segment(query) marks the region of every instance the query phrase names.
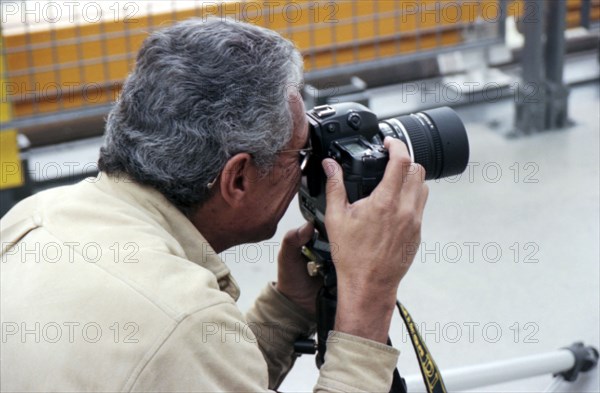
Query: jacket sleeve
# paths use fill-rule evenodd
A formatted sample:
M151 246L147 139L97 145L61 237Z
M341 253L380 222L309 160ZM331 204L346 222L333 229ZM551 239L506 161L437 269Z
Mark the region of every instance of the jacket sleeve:
M373 341L338 332L331 332L328 339L326 356L315 391L341 392L350 391L388 391L392 381L392 375L400 353L396 349ZM317 326L307 313L276 290L274 283L270 283L262 292L246 316L249 325L255 333L259 347L263 354L268 365L269 387L274 390L279 386L293 365L297 356L294 352L293 345L298 338L311 336Z
M327 341L327 350L325 354L325 360L320 370L320 374L314 392L333 392L337 393L346 392L389 392L392 383L393 375L400 353L397 349L378 342L339 332L331 331Z
M274 388L270 383L269 370L273 367L283 370L282 366L268 366L259 347L261 342L270 348L269 340L274 340L274 331L259 330L244 318L234 303L220 303L191 314L174 324L164 339L156 343L143 364L137 366L126 384L126 390L134 392L259 392ZM314 392L388 392L391 385L392 373L398 358L398 351L385 345L338 332L331 332L324 362ZM292 360L282 361L282 365L291 365ZM291 348L284 351L288 354L294 352ZM276 352L269 351L279 357L279 347ZM278 374L282 381L284 374Z
M276 389L281 383L293 365L297 357L293 347L295 341L301 337L308 337L315 333L316 324L305 311L293 303L275 289L275 283L269 283L256 300L253 306L246 314L246 318L256 335L259 347L263 354L268 366L269 378L269 387Z

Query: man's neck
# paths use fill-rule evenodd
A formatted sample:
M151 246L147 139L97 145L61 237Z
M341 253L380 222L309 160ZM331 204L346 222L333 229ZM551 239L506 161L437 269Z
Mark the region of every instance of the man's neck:
M190 215L190 219L193 224L207 241L216 253L220 253L228 249L244 242L235 231L237 218L235 213L218 198L212 198Z

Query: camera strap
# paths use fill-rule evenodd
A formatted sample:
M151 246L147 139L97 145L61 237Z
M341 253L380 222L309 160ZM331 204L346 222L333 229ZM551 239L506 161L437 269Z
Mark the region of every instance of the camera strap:
M395 301L400 314L408 330L411 341L416 354L423 379L428 393L447 393L441 374L438 369L436 364L420 334L415 325L414 321L406 308L398 301ZM397 379L395 375L393 379Z

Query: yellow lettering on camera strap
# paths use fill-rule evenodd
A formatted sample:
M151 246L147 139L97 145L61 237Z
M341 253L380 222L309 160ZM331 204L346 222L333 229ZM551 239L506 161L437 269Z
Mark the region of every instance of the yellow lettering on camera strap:
M417 357L425 385L428 393L447 393L441 374L438 369L436 364L420 334L414 322L407 309L397 300L396 304L403 320L406 326Z

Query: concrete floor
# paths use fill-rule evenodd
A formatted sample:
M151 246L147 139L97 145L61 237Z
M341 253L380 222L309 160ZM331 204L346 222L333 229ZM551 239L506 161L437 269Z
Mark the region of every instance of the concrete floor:
M570 97L570 115L575 124L567 130L550 132L517 139L507 139L502 135L512 127L515 104L510 100L460 107L458 111L468 130L471 149L471 163L463 176L430 183L430 194L423 226L422 246L409 273L401 284L399 298L413 314L441 371L453 368L536 354L557 349L578 341L599 347L600 288L599 257L599 132L599 86L598 82L574 87ZM225 252L222 256L231 268L242 289L239 305L245 311L267 281L275 279L277 243L288 229L301 225L302 219L295 200L283 219L273 240L256 245L246 245ZM92 140L93 147L58 152L46 149L37 154L39 176L46 177L53 171L66 172L65 163L77 162L82 171L95 163L99 140ZM302 356L280 389L289 392L311 391L318 374L312 356ZM418 374L418 366L404 327L398 318L394 318L391 339L402 352L398 367L404 376ZM473 390L479 392L541 392L552 382L551 375ZM597 370L567 391L600 392ZM379 98L384 104L373 108L380 113L403 108L398 100ZM36 158L32 156L32 165L36 166ZM47 163L60 164L58 169Z

